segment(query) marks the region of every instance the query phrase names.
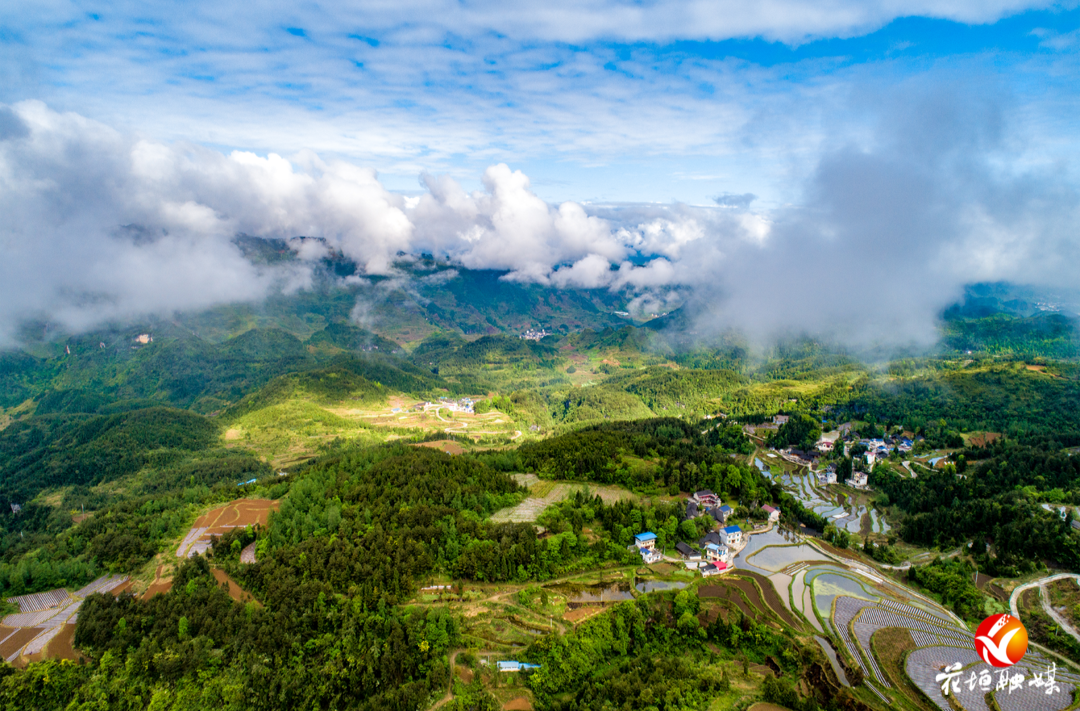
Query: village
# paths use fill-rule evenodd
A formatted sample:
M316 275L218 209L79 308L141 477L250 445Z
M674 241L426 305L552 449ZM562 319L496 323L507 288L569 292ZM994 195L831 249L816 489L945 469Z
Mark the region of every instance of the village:
M706 514L715 521L714 529L692 544L685 541L678 542L674 545L675 555L668 555L665 551L657 549L658 537L654 532L646 531L635 535L632 547L637 549L644 565L649 565L661 562L682 562L687 569L700 572L704 578L730 571L734 568L734 558L747 544L751 535L772 530L779 522L781 510L771 506L763 506L759 509L765 517L766 525L745 532L738 524L728 524L734 512L731 506L721 503L718 496L710 490L702 490L694 493L687 501L685 519L693 519Z
M468 397L461 398L454 400L442 397L437 402L425 401L413 405L410 411L415 412L437 412L442 409L447 410L452 413L457 413L474 414L475 400ZM393 408L391 412L396 413L401 412L403 408Z
M782 460L798 470L804 470L820 490L827 486L843 484L858 491L869 492L869 473L877 462L887 459L895 451L902 455L912 452L916 442L915 435L856 439L853 435L851 423L843 423L834 430L822 434L811 451L791 447L776 449L765 446L767 437L789 422L790 415L775 415L770 422L743 426L743 432L764 447L763 456ZM649 530L637 534L631 548L636 549L646 566L662 562L679 563L705 577L723 574L735 569L735 559L748 544L751 536L772 531L780 523L781 511L774 506L760 506L753 517L757 523L748 518L740 525L734 520L734 509L709 489L695 492L687 498L684 519L694 519L706 515L714 520L714 529L696 541L678 541L672 551L658 549L658 536ZM851 475L839 482L836 463L821 463L840 446L845 457L853 456ZM835 512L829 510L828 520L842 526L853 515L842 509ZM814 503L803 488L784 485L805 504ZM760 470L768 476L771 469L759 459L754 459ZM706 419L727 418L721 414ZM931 467L939 460L932 459Z

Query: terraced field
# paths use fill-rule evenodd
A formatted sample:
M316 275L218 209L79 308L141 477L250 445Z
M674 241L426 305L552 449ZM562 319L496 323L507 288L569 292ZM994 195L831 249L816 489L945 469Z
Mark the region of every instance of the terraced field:
M6 616L0 622L0 657L9 663L23 664L27 662L50 658L75 659L74 649L69 651L70 639L78 618L78 612L85 597L97 593L118 593L128 587L129 579L125 576L115 575L102 577L74 592L61 588L49 591L8 599L20 607L20 612Z

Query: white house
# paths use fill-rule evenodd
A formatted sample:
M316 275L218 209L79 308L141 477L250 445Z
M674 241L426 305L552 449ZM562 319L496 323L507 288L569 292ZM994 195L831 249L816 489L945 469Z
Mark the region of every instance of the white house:
M635 545L639 548L655 549L657 538L656 533L650 532L644 532L636 535L635 538Z
M648 565L662 561L662 553L654 548L637 548L644 564Z
M868 476L867 472L857 471L852 474L851 482L853 487L860 488L864 488L868 486Z
M836 470L825 470L825 471L816 473L819 485L836 484L837 480Z
M768 520L773 523L778 522L781 514L780 510L771 506L766 505L761 507L761 510L765 512L768 516Z
M694 493L693 498L696 503L708 507L714 506L718 503L719 499L715 493L710 490L702 490Z
M729 547L740 545L743 539L743 533L740 527L735 525L724 528L721 532L725 545Z
M731 559L731 551L727 546L720 544L709 543L704 546L705 557L708 562L716 562L729 563Z

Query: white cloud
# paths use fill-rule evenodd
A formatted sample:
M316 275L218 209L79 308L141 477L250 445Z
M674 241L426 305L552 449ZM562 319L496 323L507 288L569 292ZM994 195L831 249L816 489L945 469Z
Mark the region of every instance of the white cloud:
M1080 255L1080 197L1067 167L1032 163L1004 103L985 93L913 82L888 95L869 93L852 98L852 111L870 114L873 130L857 136L836 128L795 206L755 213L747 193L735 194L710 207L670 204L591 205L573 202L551 205L536 195L526 174L499 163L484 171L481 190L467 191L451 176L421 176L425 192L411 201L386 190L373 170L306 152L290 158L235 151L227 154L182 143L164 145L32 102L0 109L0 247L0 342L9 342L23 318L49 318L76 329L132 314L202 308L220 302L260 298L273 290L297 290L311 284L308 264L338 250L358 263L361 272L349 282L362 286L364 274L391 274L399 254L435 253L467 268L504 270L508 279L566 288L602 288L625 292L635 309L656 313L684 300L702 311L698 332L737 327L762 337L802 330L856 340L931 339L936 316L971 281L1008 280L1056 286L1080 287L1073 264ZM261 269L246 261L231 241L237 233L285 238L301 260L289 268ZM375 288L411 288L398 275ZM451 269L425 278L434 283L459 276ZM371 318L359 299L356 318Z
M591 254L613 261L627 255L627 247L618 240L604 220L588 215L581 205L571 202L553 208L532 191L528 177L504 164L488 167L483 176L485 190L467 193L452 178L424 176L428 191L411 212L416 228L414 248L451 257L466 267L509 270L508 279L546 283L553 266L582 258Z

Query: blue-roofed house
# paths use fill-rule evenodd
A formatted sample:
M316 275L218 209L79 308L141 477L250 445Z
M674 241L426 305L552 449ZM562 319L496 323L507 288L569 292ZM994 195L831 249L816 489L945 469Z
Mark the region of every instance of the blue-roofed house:
M644 532L636 535L634 540L635 544L639 549L642 548L654 549L656 545L657 537L655 533L651 532Z
M497 662L497 667L500 672L513 672L524 671L534 669L539 669L540 665L533 664L511 660Z
M727 519L732 515L733 511L732 507L726 504L721 506L716 509L720 517L718 520L726 523Z
M731 559L731 550L725 545L713 543L709 543L704 546L705 559L710 562L718 562L729 563Z
M660 551L659 551L654 548L637 548L638 551L642 558L643 563L647 565L659 562L661 561L663 557Z
M724 540L725 545L730 547L740 545L743 540L743 533L740 527L735 525L722 529L721 534Z

